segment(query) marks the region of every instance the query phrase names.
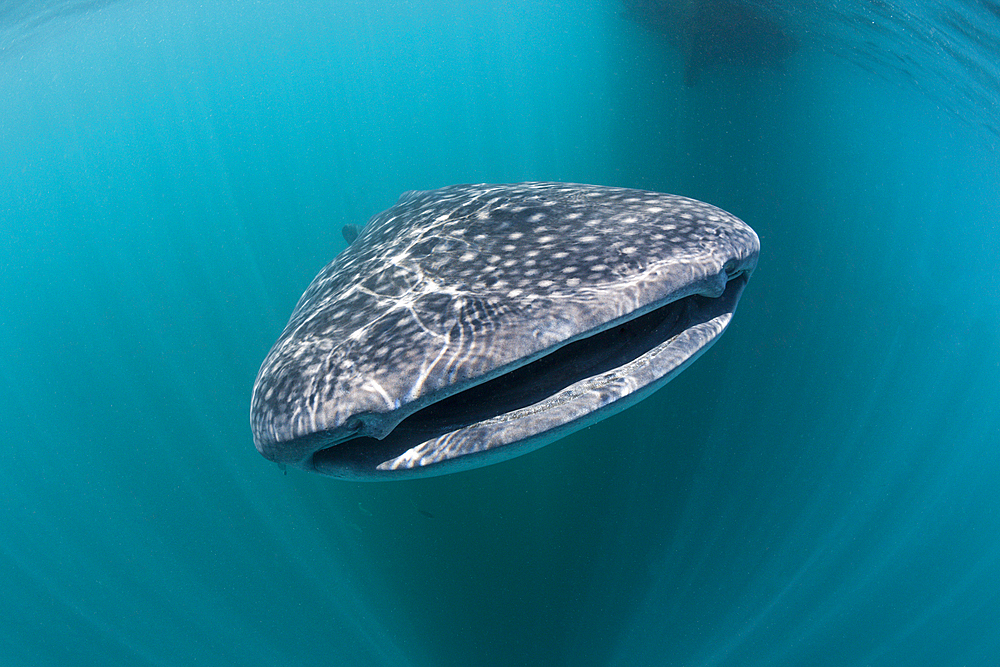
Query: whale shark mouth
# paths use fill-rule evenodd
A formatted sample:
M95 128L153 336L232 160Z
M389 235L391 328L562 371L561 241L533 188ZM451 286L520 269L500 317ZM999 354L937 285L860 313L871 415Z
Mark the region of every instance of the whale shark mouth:
M355 479L423 476L476 467L526 453L632 405L668 382L714 343L727 326L750 275L743 270L730 277L721 296L694 294L616 323L554 349L540 357L483 382L458 391L411 414L381 439L361 435L329 444L317 433L311 466L315 471L335 477Z

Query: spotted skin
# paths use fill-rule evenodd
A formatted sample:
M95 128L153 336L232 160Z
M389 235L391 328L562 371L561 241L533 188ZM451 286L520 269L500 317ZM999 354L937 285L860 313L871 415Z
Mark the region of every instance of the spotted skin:
M322 270L301 297L285 329L263 363L253 390L251 421L256 448L268 459L317 470L315 452L353 438L383 438L408 416L451 395L510 372L566 344L626 322L664 304L698 294L718 297L734 274L748 277L757 262L758 239L748 225L716 207L683 197L629 189L558 183L526 183L507 185L458 185L431 191L405 193L393 207L374 217L344 251ZM374 461L384 470L416 469L507 446L510 453L457 466L474 467L516 454L520 441L541 441L539 434L515 431L496 444L484 434L417 444L395 463ZM366 477L365 463L351 474L336 475ZM711 341L724 329L729 317L715 327ZM605 402L570 420L575 423ZM502 428L477 426L488 434ZM553 433L564 430L557 416Z

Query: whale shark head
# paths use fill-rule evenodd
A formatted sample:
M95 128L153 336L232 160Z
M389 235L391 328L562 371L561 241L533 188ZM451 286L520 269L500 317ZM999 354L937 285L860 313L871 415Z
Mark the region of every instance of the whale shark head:
M350 235L354 240L309 285L259 371L252 394L251 423L256 449L273 461L340 478L373 480L436 475L485 465L523 454L634 404L668 382L710 346L726 328L758 259L759 241L752 229L734 216L708 204L678 196L630 189L559 183L457 185L432 191L404 193L396 204Z

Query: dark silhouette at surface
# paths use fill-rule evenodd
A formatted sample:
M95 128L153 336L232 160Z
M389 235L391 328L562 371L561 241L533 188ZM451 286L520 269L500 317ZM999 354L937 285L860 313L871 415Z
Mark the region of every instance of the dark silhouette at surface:
M624 0L627 14L652 31L665 37L684 53L684 81L687 86L693 86L700 82L703 72L726 67L754 69L781 69L783 62L797 49L797 43L785 25L758 5L737 0L707 0L699 2L672 2L668 0Z

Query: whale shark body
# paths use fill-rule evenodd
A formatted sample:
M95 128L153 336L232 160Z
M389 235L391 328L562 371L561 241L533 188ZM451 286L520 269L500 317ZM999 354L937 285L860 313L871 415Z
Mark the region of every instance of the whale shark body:
M311 282L260 369L251 396L251 425L256 448L270 460L339 478L373 480L437 475L486 465L529 452L632 405L664 385L706 350L727 327L758 257L759 239L747 224L716 207L684 197L623 188L559 183L461 185L403 194L395 205L344 236L354 240Z

